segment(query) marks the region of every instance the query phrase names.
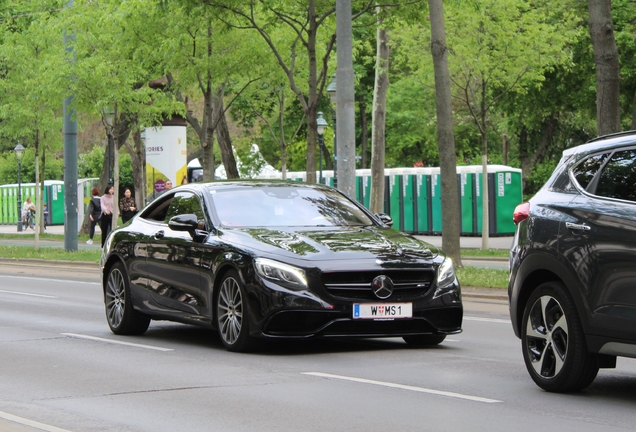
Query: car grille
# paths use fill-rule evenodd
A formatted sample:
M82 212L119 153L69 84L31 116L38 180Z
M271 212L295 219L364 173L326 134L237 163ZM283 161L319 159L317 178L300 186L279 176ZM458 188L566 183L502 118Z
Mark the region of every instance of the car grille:
M327 290L331 295L340 299L355 300L379 300L372 291L371 285L375 277L382 275L389 277L392 281L394 286L393 294L386 300L397 301L402 301L422 296L426 294L430 288L435 274L433 270L388 270L385 271L330 272L322 274L322 282Z

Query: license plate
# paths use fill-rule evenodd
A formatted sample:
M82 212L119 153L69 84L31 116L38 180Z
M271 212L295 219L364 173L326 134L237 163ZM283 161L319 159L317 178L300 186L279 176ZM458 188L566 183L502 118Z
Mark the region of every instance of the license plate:
M353 304L353 319L376 319L399 318L412 318L412 303L366 303L362 304Z

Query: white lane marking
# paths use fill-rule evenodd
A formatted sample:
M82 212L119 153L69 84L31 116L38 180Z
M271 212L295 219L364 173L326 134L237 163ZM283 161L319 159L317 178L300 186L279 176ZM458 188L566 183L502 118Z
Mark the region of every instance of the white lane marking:
M93 285L101 285L101 283L95 282L78 281L72 280L57 279L45 278L32 277L22 276L16 276L2 275L2 278L29 279L27 280L46 281L52 282L71 283L84 284Z
M70 431L56 427L34 421L7 413L0 411L0 418L1 418L17 423L37 429L49 432L70 432Z
M0 293L4 293L20 295L38 297L55 299L59 297L53 296L36 294L21 292L14 291L0 290Z
M352 377L315 372L305 372L301 374L325 378L329 378L375 385L406 390L443 396L480 402L487 403L499 403L504 401L468 395L419 387L405 385L387 382L378 381Z
M102 338L86 335L70 333L60 333L62 335L74 338L84 339L114 344L129 346L147 349L161 351L165 352L170 351L175 351L172 349L164 348L141 344L120 341L109 339Z
M447 339L449 338L445 339L445 342L459 342L459 340L453 339Z
M499 319L490 318L472 317L468 317L464 316L463 319L469 321L476 321L489 322L500 323L511 324L511 320Z

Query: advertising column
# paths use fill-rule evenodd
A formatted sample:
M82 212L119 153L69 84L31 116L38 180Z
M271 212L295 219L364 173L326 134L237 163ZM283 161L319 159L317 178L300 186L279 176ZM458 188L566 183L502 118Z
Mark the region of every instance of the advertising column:
M160 127L148 128L145 131L146 171L146 194L149 201L163 193L166 188L166 181L170 180L173 186L177 186L182 184L184 178L187 178L187 158L186 135L186 126L164 126Z

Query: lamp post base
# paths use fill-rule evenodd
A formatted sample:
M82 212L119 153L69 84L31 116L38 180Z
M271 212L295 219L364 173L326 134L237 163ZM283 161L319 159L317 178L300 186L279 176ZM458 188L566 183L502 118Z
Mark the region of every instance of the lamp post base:
M20 220L17 225L17 230L18 232L22 232L23 230L23 225L21 220Z

